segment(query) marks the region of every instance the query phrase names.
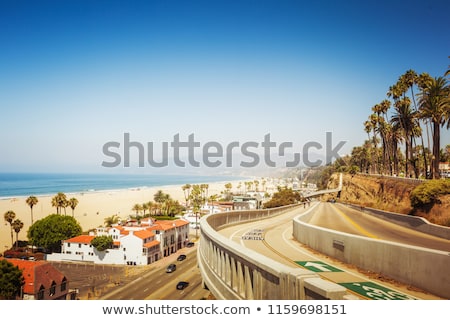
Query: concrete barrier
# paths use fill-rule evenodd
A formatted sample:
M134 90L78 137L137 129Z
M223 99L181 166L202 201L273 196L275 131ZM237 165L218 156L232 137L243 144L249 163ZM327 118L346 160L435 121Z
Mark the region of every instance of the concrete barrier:
M355 296L349 294L344 287L321 278L314 272L298 268L292 268L241 246L221 235L217 230L236 224L253 221L275 216L297 208L294 206L265 210L235 211L205 216L200 221L201 235L197 254L199 267L204 284L212 293L216 299L241 300L304 300L331 299L336 300L355 299Z
M439 297L450 299L450 253L406 245L349 234L311 225L307 223L313 212L309 212L295 218L293 224L293 235L295 239L313 249L344 262L357 266L363 269L378 273L414 287L425 290Z
M433 224L421 217L407 215L390 212L385 211L371 208L362 207L357 205L342 203L355 209L363 211L363 212L391 222L406 227L429 234L435 236L450 240L450 228L448 227Z

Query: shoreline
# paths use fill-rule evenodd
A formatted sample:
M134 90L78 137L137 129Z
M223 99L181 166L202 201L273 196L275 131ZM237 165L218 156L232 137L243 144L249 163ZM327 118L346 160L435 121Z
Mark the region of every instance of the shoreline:
M180 187L186 184L173 184L169 185L142 186L122 188L112 189L95 189L83 191L74 191L66 192L62 191L66 196L73 195L81 195L101 193L111 192L138 191L148 189L153 189L158 188L160 189L165 188ZM4 196L0 196L0 201L5 200L26 199L30 196L43 197L53 197L60 191L52 193L38 194L16 195ZM237 182L237 183L245 181L252 181L255 179L249 178L247 179L238 179L230 181L228 180L208 182L204 182L190 183L191 185L202 184L223 184Z
M75 197L79 202L74 211L74 217L80 224L84 232L96 227L103 226L105 218L117 215L123 219L136 213L131 209L136 203L141 204L150 201L154 201L153 196L159 189L171 196L174 200L178 200L183 205L185 201L184 194L182 187L185 184L167 185L162 185L150 187L138 187L104 190L85 192L70 192L65 193L68 199ZM0 198L0 212L2 215L2 222L0 225L0 253L11 247L10 226L4 219L4 213L10 210L14 211L16 215L15 219L19 219L25 224L19 234L19 240L27 240L27 232L31 224L31 210L24 200L30 195L13 197ZM33 208L33 220L34 222L56 212L56 208L51 206L51 200L57 193L47 195L33 195L38 198L38 202ZM226 180L214 182L207 182L208 186L208 195L219 194L225 190L224 185L231 182L234 191L239 182L250 181L253 179L244 178L235 180ZM72 216L72 210L69 206L64 212L64 208L61 214ZM190 183L191 185L202 184L200 181L196 183ZM14 232L14 242L16 238L16 234Z

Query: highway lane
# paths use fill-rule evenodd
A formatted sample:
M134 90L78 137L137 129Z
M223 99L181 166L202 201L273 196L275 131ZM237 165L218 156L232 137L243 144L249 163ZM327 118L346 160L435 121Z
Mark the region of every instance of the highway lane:
M335 266L345 272L321 272L320 276L328 280L338 283L346 282L375 281L362 273L359 273L357 269L308 249L292 237L292 219L308 210L314 210L315 214L309 222L325 227L332 228L345 232L382 239L387 238L391 241L409 241L416 237L426 239L432 237L421 233L411 235L410 229L397 231L397 225L390 224L386 225L386 221L375 218L337 204L323 203L313 203L310 207L297 209L280 216L251 223L247 223L223 229L219 232L241 245L289 266L301 268L295 261L318 261ZM129 284L114 288L100 299L115 300L193 300L205 299L210 293L202 287L202 280L197 266L196 249L194 248L188 252L188 259L180 262L175 261L177 255L159 261L147 272L141 274ZM423 292L418 292L403 285L380 280L376 282L393 289L390 294L394 298L397 292L401 292L401 298L420 299L441 299ZM185 290L176 290L176 283L181 280L191 282ZM166 273L165 268L172 262L177 263L177 270L173 273ZM438 238L436 242L439 246L442 240ZM423 239L414 244L423 244ZM379 227L374 227L379 221ZM375 225L374 219L378 221ZM396 234L398 238L393 238ZM436 239L432 239L433 244Z
M143 272L130 283L117 287L111 288L109 292L103 295L100 299L103 300L198 300L206 298L210 292L202 287L202 279L197 264L196 249L187 254L187 259L183 261L176 261L176 256L163 259L153 264L153 268ZM180 281L189 281L189 286L183 290L176 290L176 284ZM166 273L166 267L171 263L177 264L177 269L171 273Z
M430 235L380 219L353 208L337 203L321 203L319 207L315 210L314 214L309 221L309 223L326 228L357 235L416 246L443 251L450 252L450 240L445 239Z
M283 215L276 217L254 222L237 225L220 230L220 233L239 244L263 255L292 267L303 268L296 262L298 261L322 266L324 272L317 273L323 278L338 283L357 283L368 282L383 286L389 290L384 293L377 292L378 298L395 299L440 299L439 297L420 291L415 290L406 285L385 279L374 279L363 273L353 266L348 265L319 253L310 249L293 239L292 232L293 218L309 210L316 212L326 209L331 204L323 203L315 203L309 208L299 208ZM328 216L324 216L323 220L333 221L333 225L338 225L341 230L351 231L355 234L360 227L354 222L349 222L349 219L342 217L334 219ZM334 266L342 272L334 272L331 267L326 266ZM340 221L334 224L334 220Z

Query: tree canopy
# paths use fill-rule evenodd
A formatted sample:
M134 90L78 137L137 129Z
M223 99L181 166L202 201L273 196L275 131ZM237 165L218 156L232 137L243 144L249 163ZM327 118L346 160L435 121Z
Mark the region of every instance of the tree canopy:
M21 288L24 284L24 278L21 270L6 260L2 259L0 262L0 299L8 300L12 300L19 296L21 291Z
M93 246L99 251L103 251L112 247L113 243L113 240L111 236L104 235L102 236L98 236L92 239L91 244Z
M72 217L55 214L53 214L35 222L29 229L27 235L32 245L46 248L54 252L60 252L61 248L61 241L80 235L82 232L82 228L76 219Z
M283 206L297 203L298 202L302 199L301 195L297 192L294 191L290 188L284 187L286 188L280 188L277 192L273 194L272 198L267 202L264 205L265 208L271 208Z

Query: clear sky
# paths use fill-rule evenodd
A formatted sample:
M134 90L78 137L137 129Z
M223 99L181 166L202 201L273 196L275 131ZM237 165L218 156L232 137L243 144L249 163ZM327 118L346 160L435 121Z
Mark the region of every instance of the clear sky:
M242 144L248 141L262 142L267 133L275 143L292 142L294 151L299 153L307 142L314 141L324 144L326 132L332 132L334 144L347 141L340 154L348 153L367 138L363 124L371 112L371 107L385 99L388 88L408 69L441 77L450 65L450 1L418 1L288 1L256 0L232 1L73 1L0 1L0 172L47 171L108 172L100 164L107 159L102 150L104 144L111 141L123 142L125 132L140 143L154 142L157 149L165 141L170 143L177 133L183 141L192 133L199 142L217 141L225 146L234 140ZM448 129L442 129L443 144L450 144Z

